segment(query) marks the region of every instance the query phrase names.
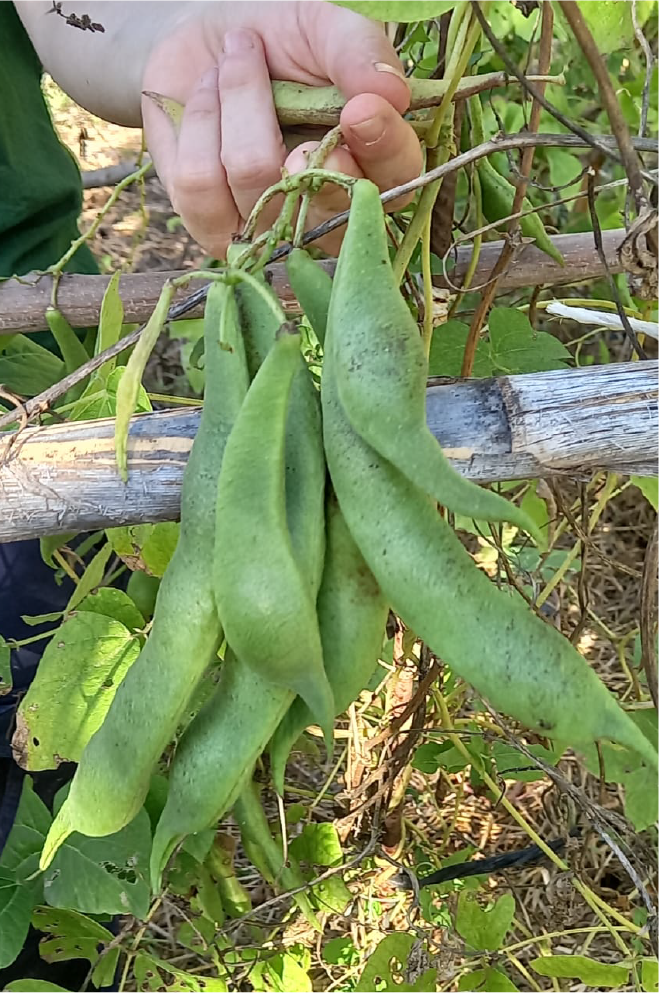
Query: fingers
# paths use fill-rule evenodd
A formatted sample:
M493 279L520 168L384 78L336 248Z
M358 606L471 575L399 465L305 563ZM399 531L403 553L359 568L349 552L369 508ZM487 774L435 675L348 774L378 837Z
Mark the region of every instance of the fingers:
M301 19L315 63L318 76L330 79L348 98L365 93L377 94L386 100L401 114L408 108L410 98L408 85L398 58L380 23L370 20L351 11L328 4L301 4Z
M193 89L186 103L177 140L174 128L162 112L158 111L168 128L169 136L155 152L153 133L148 140L161 178L166 187L175 210L180 214L188 231L208 253L216 257L223 257L233 234L241 228L240 217L227 181L227 175L220 156L220 107L217 69L211 69L204 74Z
M219 89L221 104L221 133L222 161L233 198L242 217L246 218L262 192L281 178L281 168L287 155L275 111L269 74L262 42L254 32L242 29L227 32L219 65Z
M374 94L364 93L347 102L341 115L341 124L345 142L362 173L384 191L415 178L421 173L423 165L423 155L417 136L412 128L385 99ZM399 209L409 202L413 194L386 205L389 211Z

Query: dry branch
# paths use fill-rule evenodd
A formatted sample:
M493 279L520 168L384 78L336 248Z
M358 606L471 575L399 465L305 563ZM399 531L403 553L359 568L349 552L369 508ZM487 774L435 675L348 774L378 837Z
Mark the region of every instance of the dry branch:
M598 256L590 232L555 236L552 240L565 259L565 266L561 267L532 244L525 244L516 254L499 284L499 290L508 290L541 284L554 285L586 281L604 275L604 269ZM44 330L45 325L44 313L51 301L52 276L31 274L20 279L10 279L0 283L0 335L17 332L28 333ZM59 307L72 327L96 326L101 303L110 276L69 274L61 275L57 298ZM119 284L127 323L142 323L146 321L152 312L165 279L183 274L178 272L154 272L123 275ZM505 242L497 241L483 245L472 284L478 285L486 281ZM618 250L626 233L622 229L603 232L603 239L607 262L612 273L621 271ZM276 263L269 267L275 290L284 303L295 303L283 263ZM455 268L448 273L451 284L460 285L471 259L472 247L468 244L458 248ZM203 302L197 309L185 314L186 319L203 314ZM445 278L438 276L434 281L437 286L449 286ZM332 273L335 263L329 259L324 265ZM183 298L190 290L178 290L177 299Z
M471 479L481 482L568 474L589 476L596 469L651 475L656 474L657 398L657 362L640 362L481 380L431 383L427 393L428 424L456 468ZM124 524L176 519L178 514L182 475L199 419L199 410L186 409L142 415L132 420L129 444L129 483L124 486L115 466L113 442L114 423L111 419L32 428L0 437L0 542Z

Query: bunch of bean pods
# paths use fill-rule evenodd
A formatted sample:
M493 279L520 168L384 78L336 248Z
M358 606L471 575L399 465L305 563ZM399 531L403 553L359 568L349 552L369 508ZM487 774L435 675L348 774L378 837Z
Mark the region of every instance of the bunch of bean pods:
M291 284L324 350L320 393L301 352L299 329L285 321L279 303L262 276L229 267L209 289L204 326L206 382L203 414L183 481L180 540L158 593L152 630L139 656L120 685L104 722L86 746L69 793L47 836L41 863L44 868L71 831L99 837L121 830L141 809L155 768L173 738L200 679L225 645L215 691L177 741L170 768L168 796L152 841L151 878L155 889L175 848L185 836L213 826L232 807L250 857L267 877L294 889L303 879L271 834L252 777L255 764L267 748L276 790L283 792L286 760L298 736L309 724L319 724L331 750L334 721L367 685L377 666L390 607L459 676L498 709L541 734L578 748L605 737L635 749L649 765L657 766L656 751L572 645L559 632L535 615L517 594L501 591L477 568L437 506L481 520L510 522L532 532L533 526L514 504L463 479L449 464L425 423L426 355L418 327L399 290L389 260L384 217L377 189L364 179L353 186L350 220L333 281L304 250L294 249L287 262ZM303 893L296 898L311 921L314 913Z

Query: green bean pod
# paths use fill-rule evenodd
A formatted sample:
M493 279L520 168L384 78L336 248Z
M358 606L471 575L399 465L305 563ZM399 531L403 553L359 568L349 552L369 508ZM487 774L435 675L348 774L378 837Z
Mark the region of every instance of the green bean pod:
M306 882L295 860L289 856L289 865L285 864L281 847L273 837L261 804L257 786L252 781L242 792L240 797L234 808L234 816L240 829L243 846L250 859L266 880L276 885L284 891L305 886ZM302 892L295 894L293 898L314 930L321 931L321 926L306 894Z
M219 614L228 641L239 660L271 682L298 693L309 704L331 747L334 710L332 693L323 666L322 649L315 610L308 583L295 558L286 517L284 481L284 453L286 416L291 383L299 367L299 335L285 327L254 378L227 443L218 488L214 591Z
M158 591L153 627L146 644L119 687L104 722L86 746L66 800L52 824L43 849L41 867L46 867L65 838L75 830L89 836L104 836L118 831L136 816L148 791L151 773L181 719L196 684L216 654L222 635L210 582L214 557L216 492L225 443L248 388L248 374L232 289L218 282L209 289L204 326L206 349L206 402L184 476L181 503L181 531L176 550Z
M389 607L374 577L349 532L335 497L332 492L327 500L326 519L327 544L323 577L317 601L317 611L323 649L325 668L334 696L336 715L343 713L366 685L377 667ZM312 716L302 699L297 697L277 729L270 746L273 779L278 792L283 795L285 766L292 747L304 729L313 722Z
M320 344L324 343L332 288L332 278L306 250L295 247L286 258L286 269L291 287L310 324Z
M325 542L324 517L324 496L326 469L323 449L319 394L304 360L300 355L290 394L286 426L285 455L285 481L286 511L296 560L304 575L308 576L311 593L315 600L322 574ZM274 343L279 326L272 307L268 306L262 295L249 284L242 284L235 290L243 329L250 376L254 377ZM276 297L264 282L263 289L276 301Z
M353 429L340 401L339 365L331 329L326 347L322 386L322 399L325 448L332 481L347 525L393 610L460 676L468 682L496 708L542 734L579 749L605 737L636 750L650 766L657 767L657 754L649 741L619 705L575 648L554 628L543 622L517 597L500 592L475 565L446 521L438 514L434 502L385 459L368 446Z
M260 756L294 698L293 693L236 662L232 649L228 649L216 690L179 741L170 771L170 783L166 806L157 827L151 853L151 876L154 892L159 889L162 872L175 846L186 836L214 825L234 803ZM323 564L325 535L323 498L325 481L325 466L320 419L319 397L306 367L294 375L286 424L285 459L286 515L296 561L307 580L312 599L316 598ZM252 285L240 284L236 290L249 366L255 375L274 342L277 329L272 309Z
M179 741L170 773L167 800L154 834L150 860L151 885L154 892L159 892L162 874L175 848L183 838L212 826L231 808L251 778L255 764L294 698L294 693L272 683L237 660L229 651L222 665L217 687L213 696L200 711Z
M476 519L507 521L533 533L537 530L525 514L507 500L466 480L453 469L426 424L425 398L428 364L419 330L399 290L389 261L384 217L377 187L365 179L355 183L348 227L336 268L326 333L332 336L336 357L336 376L341 402L355 431L376 451L397 467L409 480L451 510Z
M516 192L515 186L499 173L487 158L483 157L476 162L481 185L482 208L485 218L491 223L510 217ZM534 239L537 246L563 267L565 263L562 254L554 245L537 213L529 213L519 221L521 231L524 236ZM530 212L534 207L527 197L523 198L521 210Z

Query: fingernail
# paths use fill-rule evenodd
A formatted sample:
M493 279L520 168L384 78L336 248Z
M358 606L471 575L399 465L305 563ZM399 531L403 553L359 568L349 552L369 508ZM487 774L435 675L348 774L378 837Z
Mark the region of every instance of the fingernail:
M382 62L375 62L374 65L375 69L379 72L388 73L398 77L399 78L407 81L405 74L401 67Z
M357 136L358 139L368 146L377 143L382 137L384 133L385 125L383 120L379 114L375 116L357 124L350 125L350 131Z
M236 55L246 53L254 48L254 42L250 32L242 30L234 30L226 33L224 37L223 49L226 55Z

